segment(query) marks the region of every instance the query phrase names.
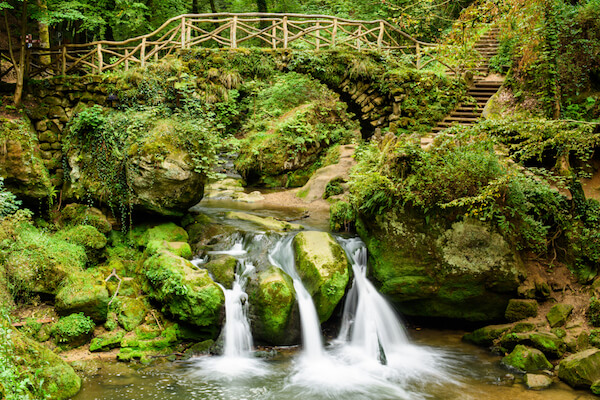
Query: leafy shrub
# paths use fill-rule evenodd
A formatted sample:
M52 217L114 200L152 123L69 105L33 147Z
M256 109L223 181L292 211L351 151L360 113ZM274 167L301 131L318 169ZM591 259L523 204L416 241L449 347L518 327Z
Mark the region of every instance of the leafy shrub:
M52 333L58 343L69 343L78 338L89 335L93 332L95 325L91 317L85 316L83 312L79 313L75 313L60 319L52 328Z
M330 229L333 231L343 231L350 232L353 228L356 217L355 211L350 203L343 201L339 201L331 205L330 212Z
M344 191L342 184L345 181L339 177L328 182L325 188L324 195L323 193L323 198L326 199L332 196L338 195L343 193Z
M0 177L0 218L7 216L7 215L15 213L19 208L21 201L16 199L16 196L12 193L4 188L4 178Z

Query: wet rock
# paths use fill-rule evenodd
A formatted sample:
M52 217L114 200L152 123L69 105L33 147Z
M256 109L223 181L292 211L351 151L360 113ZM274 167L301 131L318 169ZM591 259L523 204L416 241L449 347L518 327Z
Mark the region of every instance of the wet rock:
M501 336L505 333L511 330L512 326L513 325L507 324L503 325L493 325L480 328L471 333L468 333L463 336L463 340L477 345L484 346L491 346L493 343L493 341Z
M257 278L250 281L247 289L250 305L250 313L252 317L252 328L254 339L275 345L287 345L296 343L299 338L299 324L297 319L296 296L292 280L285 272L275 266L271 267L259 273Z
M449 227L443 219L429 221L428 225L423 222L423 216L411 208L397 208L372 218L361 218L356 228L368 247L373 277L380 283L380 291L394 302L399 311L406 315L450 318L474 321L489 321L503 318L509 299L513 297L520 281L520 257L501 236L482 223L472 220L454 223Z
M572 355L564 359L560 362L559 373L559 378L566 382L571 386L575 388L589 388L595 383L600 380L600 350L596 349L590 349Z
M132 331L144 321L147 311L147 306L140 298L125 298L120 300L120 304L117 316L118 320L120 326L127 331Z
M559 358L563 356L566 350L566 346L563 340L559 338L555 335L549 332L536 332L531 334L529 338L531 342L532 346L540 350L547 356L553 358Z
M552 368L552 366L541 351L521 345L517 345L511 353L503 358L502 363L518 370L526 372L531 372L547 370Z
M531 317L537 316L538 310L538 304L536 300L514 299L510 299L507 307L505 313L505 317L510 321L519 321Z
M222 308L224 304L224 294L220 287L211 279L207 270L198 270L187 260L165 250L162 250L146 260L143 265L145 275L149 282L148 293L150 297L162 305L162 311L167 313L180 320L205 329L210 333L215 333L219 326Z
M564 326L574 307L572 305L560 303L553 306L547 314L546 317L551 327Z
M306 288L313 298L320 321L324 322L330 317L337 304L342 298L349 280L348 260L342 247L334 240L330 234L325 232L310 231L298 233L293 240L295 255L296 268Z
M261 228L274 231L284 231L301 230L305 228L301 225L288 223L288 222L276 220L275 218L269 217L261 217L251 214L240 212L231 211L226 213L226 218L236 220L240 220L250 222L261 227Z
M530 389L535 390L542 390L547 388L552 385L553 381L552 378L546 375L539 374L535 374L527 373L524 378L525 385Z
M210 261L202 266L208 270L217 282L221 283L225 287L230 289L232 286L234 280L237 263L237 259L231 256L227 255L215 255L217 256L212 256Z

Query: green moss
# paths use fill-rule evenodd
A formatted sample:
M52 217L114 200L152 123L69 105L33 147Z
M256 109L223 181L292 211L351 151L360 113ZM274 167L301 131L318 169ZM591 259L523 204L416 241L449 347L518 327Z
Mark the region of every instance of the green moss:
M307 289L312 296L321 322L326 321L331 315L337 304L343 296L349 280L348 262L345 253L339 244L333 240L330 234L322 232L309 231L299 233L294 237L293 242L295 253L296 268Z
M157 253L161 249L167 250L181 257L188 259L192 259L192 251L190 245L186 242L168 242L164 240L150 240L147 245L147 253L150 255Z
M155 226L146 230L136 238L136 243L140 246L148 246L151 241L183 242L188 242L188 234L184 229L171 222ZM135 230L133 234L135 235Z
M563 359L560 363L558 374L559 378L567 383L571 386L577 388L588 388L600 379L600 350L596 349L590 349L572 355Z
M555 335L551 333L537 332L531 334L530 337L531 342L534 347L540 350L549 357L555 358L559 358L563 356L566 350L566 346L563 340L559 338Z
M107 318L109 298L109 294L103 278L94 272L88 271L72 275L68 278L56 295L55 304L56 309L59 314L64 315L81 312L90 317L97 323L103 323Z
M73 203L65 206L61 211L60 218L64 225L90 225L96 228L100 233L107 234L112 231L112 226L104 214L99 210L93 207L90 207L83 204Z
M59 232L56 236L61 239L65 240L72 243L78 244L86 248L99 250L105 247L107 243L107 238L93 226L89 225L79 225Z
M52 328L52 334L59 345L69 348L77 347L85 343L89 340L92 333L95 327L93 320L82 313L76 313L60 319Z
M502 359L502 363L509 366L525 372L533 372L552 369L552 365L546 358L542 352L536 349L528 348L522 345L517 345L510 354Z
M517 321L531 317L537 316L538 310L538 304L536 300L515 299L511 299L508 303L505 313L505 317L510 321Z
M511 329L512 325L494 325L480 328L470 333L468 333L463 336L463 340L477 345L484 346L490 346L493 344L494 340L500 337Z
M586 315L591 324L596 327L600 327L600 301L595 297L591 297L589 307L586 312Z
M564 304L560 303L553 306L547 314L546 318L552 328L565 325L567 319L573 310L573 306L569 304Z
M234 280L236 267L238 261L234 257L225 255L226 256L218 256L213 258L207 263L203 267L208 270L215 280L227 288L231 288Z
M121 298L119 302L119 310L117 316L119 324L127 331L131 331L143 322L146 316L147 311L147 307L143 300L139 298Z
M121 342L125 334L125 331L116 331L114 332L110 332L106 334L93 338L90 344L89 348L90 352L105 351L118 347L120 347Z

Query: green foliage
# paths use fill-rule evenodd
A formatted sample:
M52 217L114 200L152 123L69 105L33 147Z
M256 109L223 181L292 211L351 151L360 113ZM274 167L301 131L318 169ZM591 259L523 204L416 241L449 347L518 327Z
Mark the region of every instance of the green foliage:
M16 199L16 196L9 191L4 188L4 179L0 176L0 218L1 218L14 213L18 210L21 204L21 201Z
M341 178L337 178L328 182L325 188L324 195L323 193L323 198L326 199L332 196L338 195L343 193L344 191L342 185L345 181Z
M587 318L592 325L596 327L600 327L600 300L595 297L591 297L589 307L586 312Z
M95 327L93 320L82 312L76 313L60 319L52 328L52 334L56 339L57 343L68 343L77 338L91 334Z
M354 221L356 220L356 214L351 204L345 201L339 201L331 205L330 210L330 229L336 232L341 231L350 232L353 228Z

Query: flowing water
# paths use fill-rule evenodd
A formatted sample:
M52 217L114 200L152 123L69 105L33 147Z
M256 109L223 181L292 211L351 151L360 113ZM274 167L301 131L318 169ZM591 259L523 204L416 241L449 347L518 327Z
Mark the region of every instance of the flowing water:
M420 331L411 333L413 340L409 340L405 328L392 308L367 279L367 251L361 240L337 238L350 259L353 271L353 281L346 297L340 330L338 337L328 343L323 339L315 307L295 268L292 242L293 235L274 237L262 234L238 236L230 249L208 252L212 254L229 254L239 259L236 277L231 289L223 288L226 299L226 319L222 334L224 345L222 356L197 358L191 361L168 363L134 370L121 364L103 365L93 378L86 381L76 400L130 399L134 400L157 399L281 400L304 399L384 400L388 399L425 400L494 399L498 398L559 400L596 398L589 393L574 391L559 383L552 389L541 392L526 391L519 382L520 377L515 381L488 351L460 342L461 332ZM253 355L251 330L247 315L248 301L244 288L254 269L253 261L266 260L285 271L293 280L299 307L303 341L302 350L279 348L276 356L265 361ZM206 258L192 261L197 265L206 262Z

